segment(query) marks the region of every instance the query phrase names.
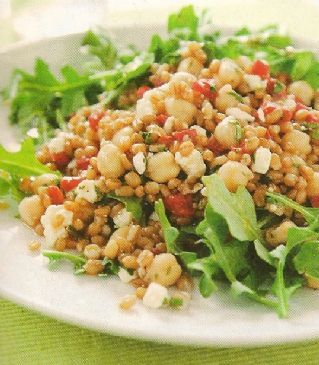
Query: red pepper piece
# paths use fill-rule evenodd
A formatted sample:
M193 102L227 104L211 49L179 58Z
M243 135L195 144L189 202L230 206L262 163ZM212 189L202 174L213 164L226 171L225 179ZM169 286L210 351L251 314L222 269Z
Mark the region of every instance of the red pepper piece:
M49 196L52 204L57 205L59 205L63 203L64 201L64 196L62 191L56 186L48 186L47 191L47 193Z
M178 194L170 195L164 198L164 203L166 208L174 215L179 217L188 218L192 217L194 215L194 211L192 197L191 195L184 195L180 193L176 193Z

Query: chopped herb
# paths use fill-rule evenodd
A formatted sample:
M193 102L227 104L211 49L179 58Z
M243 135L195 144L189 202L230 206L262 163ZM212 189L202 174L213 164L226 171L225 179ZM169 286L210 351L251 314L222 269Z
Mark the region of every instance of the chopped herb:
M243 102L243 97L241 95L234 91L231 91L226 94L233 96L237 101L242 102Z

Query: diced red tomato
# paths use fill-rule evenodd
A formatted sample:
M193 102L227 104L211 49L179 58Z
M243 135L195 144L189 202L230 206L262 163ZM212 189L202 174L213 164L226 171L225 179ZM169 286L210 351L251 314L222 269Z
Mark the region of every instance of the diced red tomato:
M296 105L296 109L295 110L297 111L305 109L308 109L307 106L299 102L297 102Z
M193 216L194 212L192 197L191 195L184 195L180 193L176 193L178 194L170 195L164 198L164 203L166 208L174 215L180 217L188 218Z
M267 129L265 136L266 139L272 139L272 136L269 129Z
M192 139L196 138L197 134L196 130L194 129L187 129L189 130L184 130L176 132L173 133L173 138L177 141L182 142L185 136L187 136Z
M157 142L160 144L165 144L163 145L169 146L173 141L173 137L169 135L162 135L164 136L160 136Z
M260 76L262 78L268 78L270 74L269 64L261 60L257 60L253 63L251 71L252 74Z
M156 121L158 125L163 126L165 123L168 117L166 114L160 114L156 116Z
M83 181L83 178L81 177L63 177L60 183L60 187L66 192L68 192L72 190L78 186L81 181Z
M141 86L137 89L136 94L138 98L142 98L145 92L151 89L149 86L143 85L145 86Z
M59 152L57 153L52 153L51 156L52 159L55 163L59 169L64 167L70 162L70 158L68 156L65 152Z
M79 170L87 170L90 163L90 158L83 156L82 157L76 160L76 165Z
M281 99L287 95L286 88L284 84L280 83L277 79L273 78L269 78L267 81L267 85L266 89L267 93L273 95L273 96L276 100ZM276 91L276 88L278 84L280 85L281 84L282 87L280 91Z
M277 109L278 105L274 103L270 102L269 102L264 105L263 106L263 111L265 115L267 115L271 113L276 109Z
M62 191L56 186L48 186L47 190L47 194L48 194L53 205L59 205L63 203L64 201L64 196Z
M207 98L209 99L213 99L217 94L214 88L214 87L211 86L208 81L204 79L201 79L193 83L192 88L193 90L198 92L203 95Z
M276 85L277 80L274 78L269 78L267 82L267 85L266 90L268 94L273 94L275 85Z
M305 117L306 122L311 123L319 123L319 117L313 114L309 113L306 118Z
M251 151L247 146L247 139L243 139L237 146L233 146L232 145L231 150L241 154L250 154L251 152Z
M220 153L224 151L224 149L216 139L214 136L212 136L208 138L207 148L213 152L214 154L219 155Z
M283 110L283 115L280 121L280 122L284 123L286 122L290 122L293 116L294 112L292 110L284 109Z
M88 118L88 121L90 126L92 130L97 131L100 120L105 116L105 111L95 111L97 112L93 112Z
M312 197L310 199L311 204L313 208L319 208L319 195Z

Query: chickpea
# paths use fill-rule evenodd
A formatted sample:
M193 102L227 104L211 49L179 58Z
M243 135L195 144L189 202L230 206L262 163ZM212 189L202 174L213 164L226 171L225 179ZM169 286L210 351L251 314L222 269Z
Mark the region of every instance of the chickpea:
M271 228L266 231L266 239L267 241L270 245L275 247L286 242L289 228L297 226L292 222L293 221L287 220L283 222L276 228Z
M178 263L174 255L170 253L163 253L156 256L155 257L144 279L149 282L155 282L166 287L169 286L174 285L181 275L182 271L181 267Z
M234 122L233 118L226 117L226 118L219 123L216 127L214 133L214 135L216 139L221 145L226 147L229 148L237 143L236 134L236 126Z
M131 135L132 135L134 131L133 128L129 127L125 127L116 132L112 139L112 143L117 146L118 146L125 140L129 139Z
M32 183L32 188L34 193L37 194L40 187L52 185L57 185L57 184L59 180L57 177L57 175L48 173L36 177L34 181Z
M234 161L228 161L223 165L222 165L218 172L219 177L223 180L228 190L235 193L239 186L243 186L246 187L249 181L253 178L253 174L249 168L241 163Z
M196 76L197 78L200 73L202 69L203 65L196 59L192 57L187 57L181 61L178 67L178 72L186 72Z
M310 139L309 135L305 133L298 130L294 130L290 132L289 132L283 137L282 142L285 149L286 149L289 144L291 144L295 150L296 154L306 155L310 153L311 151Z
M238 66L232 61L228 59L225 59L221 61L218 73L219 78L222 84L229 84L234 88L236 88L240 83L242 79L242 72Z
M174 117L180 121L185 123L190 124L195 116L197 111L197 108L191 103L185 100L181 99L177 99L173 97L169 97L165 99L165 106L166 110L169 115Z
M288 88L288 93L295 95L297 98L301 99L301 100L304 104L309 106L314 96L314 91L309 84L305 81L294 81Z
M215 105L219 112L224 112L229 108L230 108L238 106L239 102L234 95L231 94L231 89L229 90L225 90L221 89L217 97L216 96Z
M196 77L192 74L188 72L177 72L171 76L171 81L178 82L184 81L185 82L189 85L191 85L195 82L197 81Z
M319 172L314 172L313 176L309 179L307 186L307 194L309 198L319 195Z
M32 227L36 226L40 221L41 217L44 213L45 211L45 207L44 207L40 198L39 195L32 195L34 196L24 198L20 203L19 206L18 210L22 220L27 224Z
M89 259L99 259L101 253L101 249L98 245L94 244L89 244L84 248L84 252L83 252L85 256Z
M121 158L121 152L117 146L110 142L105 142L102 146L97 156L97 167L101 174L108 178L117 178L122 175L125 171Z
M147 173L150 178L156 182L163 183L167 182L172 179L177 177L180 171L180 167L178 165L175 161L173 153L166 151L168 152L160 152L155 154L148 158L147 169Z

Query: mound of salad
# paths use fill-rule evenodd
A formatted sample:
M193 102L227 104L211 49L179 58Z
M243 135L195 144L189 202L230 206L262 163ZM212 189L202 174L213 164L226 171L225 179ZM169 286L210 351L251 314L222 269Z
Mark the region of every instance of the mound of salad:
M228 38L212 30L205 11L198 17L191 5L168 18L168 38L154 34L147 50L141 52L133 47L118 48L104 35L89 31L84 36L81 48L91 55L91 60L79 71L69 65L62 67L60 77L54 76L45 60L36 59L33 75L19 69L13 72L11 85L1 94L11 103L10 122L21 128L22 135L33 135L24 139L19 152L10 152L0 145L0 199L17 200L20 219L45 239L32 241L28 247L50 259L50 268L62 259L73 263L75 273L101 276L115 275L136 289L119 301L121 309L130 309L139 299L149 308L184 308L190 300L196 283L203 297L209 298L226 282L230 294L246 297L276 311L280 317L287 317L290 297L300 287L319 288L319 63L312 51L295 49L291 39L272 25L254 32L244 27Z

